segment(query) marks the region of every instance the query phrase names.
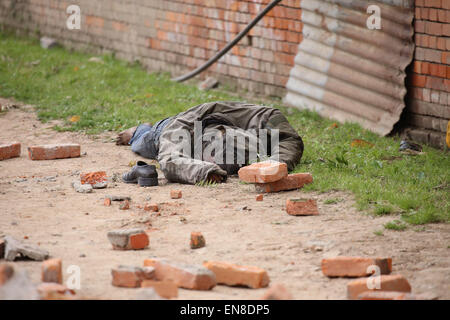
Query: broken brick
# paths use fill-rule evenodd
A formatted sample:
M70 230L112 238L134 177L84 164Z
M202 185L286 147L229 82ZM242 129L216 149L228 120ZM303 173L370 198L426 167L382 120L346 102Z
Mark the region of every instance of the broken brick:
M358 279L352 281L348 283L347 288L347 293L348 299L357 299L360 294L367 291L386 291L411 292L411 287L409 283L406 278L401 275L381 275L379 276L375 276ZM379 283L379 289L369 289L378 285Z
M28 148L28 155L31 160L48 160L59 159L80 157L80 153L81 149L79 144L53 144L49 145L32 146Z
M155 272L154 268L150 267L143 267L145 268L126 266L120 266L111 270L112 277L112 285L114 286L121 287L136 288L141 286L141 283L145 280L150 280L154 278Z
M241 266L224 262L208 261L203 263L203 267L204 266L213 272L216 276L217 283L232 286L238 286L236 285L246 286L254 289L259 288L267 287L270 281L267 273L265 270L258 267L250 266Z
M436 300L438 296L431 294L414 294L402 292L392 291L367 291L359 294L358 299L361 300Z
M173 281L178 287L196 290L211 290L216 284L216 278L213 272L204 267L169 261L164 259L147 259L147 264L151 262L154 263L155 273L155 278L158 280Z
M144 206L144 210L146 211L157 212L159 211L159 205L154 203L152 204L147 204Z
M93 186L104 182L107 180L106 172L104 171L99 171L97 172L93 172L80 174L80 178L81 184L89 184Z
M319 214L316 200L308 199L310 200L304 199L287 199L286 204L286 210L288 214L296 216L314 215L318 215Z
M128 210L130 208L130 204L128 200L125 200L120 204L119 209L122 210Z
M292 296L284 286L280 284L275 284L271 286L270 287L261 298L263 300L292 300Z
M144 280L141 285L141 287L146 288L153 288L159 296L160 296L167 299L176 298L178 295L178 288L176 284L172 281L166 281Z
M182 198L182 191L178 190L172 190L171 189L170 194L171 199L178 199Z
M376 258L354 257L349 257L341 256L339 257L329 258L323 259L321 263L322 271L325 276L332 277L366 277L372 275L375 271L368 267L375 266L379 267L379 274L390 274L392 270L392 258Z
M263 197L265 197L261 194L258 194L256 197L256 201L263 201Z
M104 205L109 207L110 205L111 207L111 199L109 198L105 198L104 201Z
M206 243L205 240L204 236L199 232L192 232L191 235L190 245L191 249L195 249L204 247Z
M63 260L54 258L55 259L51 259L45 260L42 264L41 276L41 280L42 282L46 282L57 283L62 284L63 279L62 278L62 261Z
M12 158L19 157L21 153L21 144L17 142L12 142L14 143L6 144L0 144L0 160L4 160Z
M63 296L74 296L75 292L67 287L67 286L57 283L46 282L39 285L38 284L37 290L41 298L41 299L45 300L60 299L62 295Z
M110 242L115 250L140 250L148 247L149 243L149 238L143 229L139 229L131 229L115 230L108 232L107 237Z
M14 268L11 264L3 263L4 264L0 264L0 286L4 285L7 281L13 277L14 273Z
M239 169L238 173L240 180L250 183L268 183L278 181L287 176L288 177L287 164L274 161L265 161L263 162L255 163L248 166L243 167Z
M43 261L49 257L49 252L36 246L28 244L24 244L16 239L9 236L6 236L4 239L6 243L5 250L5 254L4 258L8 261L13 261L19 257L26 257L33 260L39 261Z
M309 173L296 173L294 174L290 174L286 177L282 178L281 180L269 183L259 184L255 184L255 188L257 192L266 193L285 191L293 190L302 188L306 184L313 183L313 176Z

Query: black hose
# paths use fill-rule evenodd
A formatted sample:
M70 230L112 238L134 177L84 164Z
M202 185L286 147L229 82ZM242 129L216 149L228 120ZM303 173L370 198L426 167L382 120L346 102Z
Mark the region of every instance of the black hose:
M242 31L229 43L219 52L215 56L211 58L203 65L185 75L172 79L172 81L179 82L183 82L197 75L207 69L224 55L238 43L264 16L282 0L274 0L260 13L258 15L255 19L248 24L246 28Z

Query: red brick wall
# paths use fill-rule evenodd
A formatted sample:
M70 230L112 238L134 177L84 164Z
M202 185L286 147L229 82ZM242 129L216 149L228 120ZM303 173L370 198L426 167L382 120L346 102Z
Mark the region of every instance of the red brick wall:
M445 134L450 116L450 0L415 0L415 39L416 47L414 61L408 89L410 98L407 108L406 122L413 128L409 129L411 137L420 142L428 143L435 146L443 147L445 143Z

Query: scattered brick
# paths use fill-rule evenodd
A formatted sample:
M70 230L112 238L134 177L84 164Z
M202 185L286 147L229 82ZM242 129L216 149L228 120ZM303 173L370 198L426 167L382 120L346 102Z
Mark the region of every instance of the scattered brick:
M41 276L41 280L42 282L46 282L57 283L62 284L63 279L62 270L62 261L61 259L53 258L55 259L51 259L45 260L42 264Z
M79 144L54 144L50 145L45 145L33 146L28 148L28 155L31 160L50 160L59 159L80 157L80 153L81 149Z
M81 184L89 184L93 186L104 182L107 181L107 176L105 171L100 171L96 172L84 173L80 174L80 178Z
M204 236L199 232L192 232L191 235L190 245L191 249L195 249L204 247L206 244L206 242Z
M130 204L128 200L125 200L120 204L119 209L122 210L128 210L130 208Z
M269 288L261 298L263 300L292 300L292 297L288 290L282 285L280 284L274 284Z
M182 198L182 191L178 190L172 190L171 189L170 194L171 199L178 199Z
M149 244L149 237L143 229L125 229L121 230L115 230L108 232L107 236L109 241L112 245L114 250L138 250L145 249Z
M147 259L144 263L148 264L150 263L154 264L155 272L155 279L160 280L173 281L178 287L196 290L211 290L216 284L216 278L213 272L204 267L193 265L169 261L164 259Z
M158 212L159 210L159 205L155 203L151 204L147 204L144 206L144 210L147 211L154 212Z
M376 258L354 257L349 257L341 256L339 257L329 258L323 259L321 263L322 271L325 276L332 277L365 277L369 276L373 274L373 270L368 270L369 266L376 266L380 268L380 274L390 274L392 270L392 258Z
M439 297L431 294L421 294L417 295L403 292L391 291L367 291L358 295L358 300L435 300Z
M178 288L176 284L172 281L165 281L167 280L160 281L150 280L146 280L142 282L141 287L146 288L153 288L159 296L160 296L167 299L176 298L178 295Z
M261 194L258 194L256 197L256 201L263 201L263 197L265 197Z
M19 257L26 257L33 260L38 261L43 261L49 257L49 252L36 246L28 244L24 244L16 239L9 236L6 236L4 239L6 243L5 249L5 253L4 258L8 261L13 261Z
M273 161L265 161L263 162L255 163L248 166L242 167L238 172L239 177L242 181L250 183L268 183L278 181L287 176L288 176L287 166L285 163L281 163Z
M119 266L116 268L112 269L111 273L112 275L112 286L122 287L135 288L140 287L144 280L149 280L154 279L155 273L155 269L151 267L144 267L144 268L128 266Z
M217 283L232 286L236 286L238 285L245 286L256 289L259 288L267 287L270 281L267 272L263 269L257 267L251 266L241 266L224 262L208 261L203 263L204 266L213 272L216 276Z
M305 185L313 182L313 176L309 173L297 173L295 174L290 174L286 177L278 181L272 182L273 183L258 184L254 185L257 192L267 193L285 191L299 189Z
M316 200L308 199L310 200L304 199L287 199L286 206L286 210L288 214L296 216L317 215L319 214Z
M72 289L67 288L67 286L57 283L46 282L39 285L38 284L37 290L42 300L49 300L60 299L65 296L70 297L75 295L75 291L71 290Z
M0 144L0 160L4 160L12 158L19 157L21 153L21 144L17 142L12 142L14 143L6 144Z
M362 278L349 282L347 286L347 294L348 298L353 300L358 298L359 294L368 291L386 291L411 292L411 287L409 283L406 278L401 275L381 275L377 276ZM367 284L375 285L379 279L380 289L369 289Z
M0 286L4 285L7 281L13 277L14 273L14 268L11 264L3 263L1 264L0 265Z
M109 198L105 198L104 201L104 205L108 207L111 206L111 199Z

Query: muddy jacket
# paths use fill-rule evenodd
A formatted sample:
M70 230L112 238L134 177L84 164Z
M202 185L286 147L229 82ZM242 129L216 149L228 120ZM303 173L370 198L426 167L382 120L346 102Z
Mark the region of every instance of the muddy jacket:
M235 102L213 102L196 106L169 119L163 129L155 146L158 151L157 159L164 174L168 181L193 184L206 180L210 173L215 173L223 176L236 173L239 168L249 163L260 159L264 160L265 154L270 159L286 163L290 171L300 162L304 146L301 138L280 111L273 108ZM267 143L268 147L266 152L260 148L256 154L251 152L254 139L261 139L262 133L268 133ZM225 148L226 144L230 142L234 153ZM222 144L222 151L218 150ZM239 139L244 137L248 140Z

